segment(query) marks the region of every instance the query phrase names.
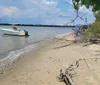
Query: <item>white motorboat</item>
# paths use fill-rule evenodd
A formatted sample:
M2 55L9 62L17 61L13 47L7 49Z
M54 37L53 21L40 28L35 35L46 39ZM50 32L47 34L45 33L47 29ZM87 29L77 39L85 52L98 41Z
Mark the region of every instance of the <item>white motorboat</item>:
M20 36L29 36L29 33L28 32L24 30L25 31L22 30L12 29L0 28L0 29L5 35L9 35Z

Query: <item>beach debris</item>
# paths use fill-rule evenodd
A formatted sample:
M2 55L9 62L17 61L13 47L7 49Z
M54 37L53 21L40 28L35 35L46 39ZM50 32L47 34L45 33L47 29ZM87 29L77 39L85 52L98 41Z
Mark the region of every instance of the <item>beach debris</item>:
M82 46L84 47L92 44L96 44L100 43L100 39L96 38L90 38L87 43Z
M91 57L93 58L83 58L79 59L73 63L69 65L66 66L66 69L64 73L61 68L60 73L60 74L58 78L60 82L63 82L67 85L76 85L73 79L74 75L77 76L79 76L75 74L77 74L75 71L75 69L79 68L81 65L80 66L81 61L84 62L85 62L86 66L87 67L89 71L93 71L91 70L92 68L93 67L89 66L88 61L88 59L96 61L99 59L100 59L100 57L94 57L96 58ZM82 74L81 73L81 75L82 75Z
M50 60L52 57L49 57Z
M89 70L90 70L90 68L88 64L86 59L84 59L85 62Z
M63 72L61 68L60 72L60 76L58 77L60 81L61 82L65 82L66 85L75 85L75 83L74 82L70 76L70 74L68 72L64 73Z
M2 70L0 74L3 74L3 70Z
M89 42L93 42L92 43L96 44L100 43L100 39L98 38L91 38L90 37Z

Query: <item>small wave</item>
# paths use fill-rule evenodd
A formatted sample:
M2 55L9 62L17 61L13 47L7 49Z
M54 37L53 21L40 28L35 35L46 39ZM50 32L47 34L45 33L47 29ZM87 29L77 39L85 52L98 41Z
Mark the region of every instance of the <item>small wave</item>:
M15 60L17 57L27 52L31 51L31 50L36 48L38 46L36 45L32 45L34 44L30 45L22 49L10 52L8 56L0 60L0 66L4 66Z
M45 39L43 39L35 42L30 45L26 46L25 48L14 51L11 51L8 56L2 59L0 59L0 67L3 67L9 64L10 62L10 64L14 62L13 61L17 59L19 57L21 56L19 55L25 54L23 53L30 52L32 50L36 50L42 46L48 44L46 43L50 42L51 39L47 38Z

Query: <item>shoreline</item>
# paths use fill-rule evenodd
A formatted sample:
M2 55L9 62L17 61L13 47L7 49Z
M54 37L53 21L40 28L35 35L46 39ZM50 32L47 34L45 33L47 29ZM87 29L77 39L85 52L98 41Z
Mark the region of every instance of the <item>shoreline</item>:
M34 52L32 51L25 54L21 55L23 57L18 58L14 64L8 69L6 74L0 79L0 85L65 85L65 83L61 82L59 82L58 78L60 69L63 69L61 70L65 71L67 67L71 65L71 64L76 62L77 60L87 58L85 59L94 58L96 57L97 49L99 52L100 46L98 45L93 45L95 44L85 47L84 48L82 43L74 44L70 39L69 41L65 39L56 39L55 41L48 44L44 46L43 46L36 51ZM78 68L74 70L77 75L73 78L76 84L77 85L100 85L95 83L91 84L91 79L94 79L90 77L92 76L95 77L95 74L87 68L86 64L82 61L81 61L79 65L80 65L79 68ZM87 62L90 68L96 68L94 60L93 62L92 60L90 64L90 62ZM69 37L72 39L72 36L68 36L70 37L67 36L67 39L69 39ZM98 71L100 70L99 68L99 64L100 64L98 61ZM90 76L90 72L92 74ZM99 58L98 54L97 57ZM96 78L97 80L98 78L98 77ZM73 38L74 40L74 35ZM91 60L86 60L89 61ZM92 67L93 66L95 67Z
M25 56L25 59L27 55L27 59L28 58L30 54L34 54L33 55L37 53L40 48L41 50L41 48L46 46L56 41L56 39L49 39L51 40L45 39L47 40L42 40L34 42L30 45L26 46L26 47L15 51L11 51L8 56L2 59L0 59L0 79L2 79L2 77L8 74L10 70L12 70L14 66L14 64L15 66L17 62L18 63L20 59L24 59ZM17 51L17 55L16 53ZM30 49L27 49L28 48ZM14 57L11 57L12 56Z
M16 77L18 73L24 69L31 70L33 71L33 75L35 71L36 73L42 71L40 69L46 69L47 68L46 64L44 68L42 68L40 65L38 69L38 64L37 63L41 62L40 60L42 59L42 55L44 57L44 55L45 51L49 51L51 49L56 49L51 47L53 46L51 45L58 43L59 43L60 40L55 40L55 42L52 42L48 44L50 45L46 45L41 47L34 52L33 51L33 50L24 54L20 55L21 56L17 58L19 59L16 59L13 63L12 62L10 66L10 63L6 69L5 70L3 74L1 71L0 75L1 73L0 78L1 76L0 80L0 84L2 85L2 81L4 80L4 82L6 77L8 82L9 77L12 77L11 79L14 77L11 75L15 75L16 73ZM47 76L53 72L54 71L50 72L49 70L44 71L46 72ZM56 78L58 74L59 73L54 72L53 75L56 77L53 79L57 79ZM27 85L25 81L23 84L19 82L20 85ZM36 67L33 69L27 69L27 67L31 68L29 67ZM30 63L35 64L33 66L29 66L29 64L32 64ZM48 56L48 59L51 59L53 57ZM46 62L44 63L47 63L47 61L45 62L45 60L43 58L44 62L42 62L42 63ZM60 85L61 84L57 81L56 83ZM51 62L54 62L55 64L56 59ZM7 84L9 85L13 85L13 84ZM30 72L28 72L29 74L30 76ZM26 72L25 75L26 76L27 76ZM8 83L6 81L6 84L5 85ZM41 80L38 81L41 82ZM17 82L12 82L15 83L16 83ZM21 76L23 76L22 74ZM37 83L36 85L38 85ZM34 59L36 60L33 60ZM58 61L59 63L59 60ZM51 69L52 71L52 68ZM17 84L14 84L15 85Z
M42 39L38 41L34 42L31 44L23 48L13 51L12 51L4 58L0 59L0 65L1 69L4 65L4 68L7 64L12 63L15 61L16 61L17 58L21 55L26 54L26 53L31 51L34 50L34 51L37 50L43 46L45 46L56 41L58 39L59 40L60 39L64 39L64 37L71 35L72 35L73 32L69 32L67 33L59 34L53 38L49 40L50 39ZM71 38L71 37L70 36L70 38Z
M19 69L19 66L22 66L21 68L24 66L22 65L25 65L21 63L25 63L25 64L28 63L33 59L35 58L32 58L32 55L36 56L34 55L38 56L38 53L40 58L41 55L40 54L45 51L50 50L53 44L57 45L55 44L63 41L58 39L60 38L54 37L56 38L47 43L45 43L45 45L40 46L37 50L33 51L35 50L31 50L27 52L20 54L21 55L17 57L14 61L9 63L6 65L2 67L1 66L0 73L0 80L2 81L3 78L8 77L6 76L13 73L11 72L17 71L14 69ZM63 36L61 37L67 36L73 33L71 32L72 33L59 34ZM50 57L49 57L50 59L52 58ZM58 62L60 60L59 58ZM55 49L54 47L53 49Z
M7 63L8 65L10 61L13 62L15 60L17 60L15 59L21 55L24 55L22 54L32 51L30 50L34 50L34 51L47 44L48 44L53 41L52 39L48 40L49 39L41 39L41 40L34 42L28 45L23 48L14 50L13 52L13 50L11 51L7 54L6 53L7 56L3 58L0 59L0 67L5 66Z

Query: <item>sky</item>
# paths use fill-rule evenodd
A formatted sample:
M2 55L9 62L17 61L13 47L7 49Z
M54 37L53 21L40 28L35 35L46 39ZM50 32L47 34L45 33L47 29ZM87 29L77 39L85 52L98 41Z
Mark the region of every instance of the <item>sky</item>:
M72 6L72 0L0 0L0 23L12 23L29 24L50 24L55 25L53 24L58 25L65 25L82 24L86 24L85 21L86 16L87 18L87 22L89 23L93 23L95 21L95 17L94 17L92 12L92 8L91 6L88 10L85 6L80 7L79 14L79 16L84 16L82 15L86 14L83 18L83 20L79 18L76 19L74 23L71 23L72 20L76 17L76 13ZM71 5L67 4L70 3ZM67 2L69 3L66 3Z

